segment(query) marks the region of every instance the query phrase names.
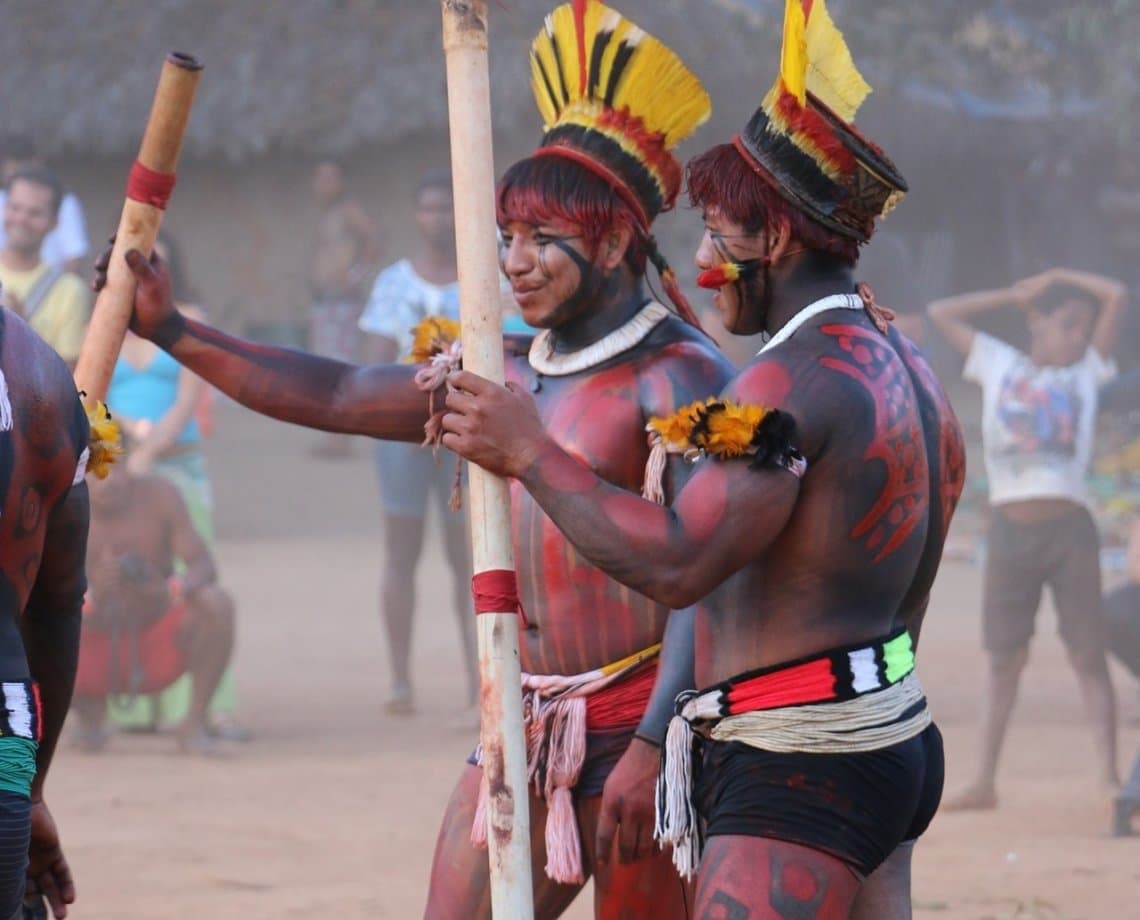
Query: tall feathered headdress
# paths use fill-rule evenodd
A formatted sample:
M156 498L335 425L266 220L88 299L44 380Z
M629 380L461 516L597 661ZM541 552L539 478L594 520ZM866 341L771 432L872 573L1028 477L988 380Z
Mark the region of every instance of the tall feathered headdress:
M544 124L544 136L537 155L559 155L575 160L610 183L618 194L634 209L645 232L658 213L673 206L681 185L682 167L670 151L709 117L712 104L702 84L671 49L598 0L575 0L552 11L531 47L532 87Z
M855 130L853 122L857 110L871 90L856 67L844 39L828 13L824 0L786 0L780 75L742 133L734 139L735 145L761 176L769 180L785 199L831 230L864 243L872 237L875 220L885 215L903 198L908 188L901 174L881 150Z

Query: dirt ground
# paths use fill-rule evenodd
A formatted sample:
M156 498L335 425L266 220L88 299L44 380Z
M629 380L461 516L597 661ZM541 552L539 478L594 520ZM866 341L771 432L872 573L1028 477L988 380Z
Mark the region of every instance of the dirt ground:
M100 757L60 751L47 796L61 827L81 894L72 916L105 920L161 920L165 918L414 918L421 913L438 819L476 731L456 727L454 702L462 698L462 673L446 575L433 536L420 569L416 658L418 716L397 720L381 712L388 677L384 642L376 611L380 528L368 445L361 441L350 461L310 463L305 453L312 436L223 405L209 450L219 503L219 558L225 582L238 599L240 644L236 659L241 718L258 733L254 743L230 746L224 760L175 757L170 737L119 736ZM1140 839L1110 840L1107 813L1092 787L1091 741L1050 613L1042 616L1000 775L1001 809L986 815L941 814L916 851L914 876L915 916L935 920L1036 918L1116 920L1140 915ZM973 766L982 668L978 650L978 571L956 562L943 567L923 638L919 669L947 741L949 790L962 785ZM1126 766L1139 743L1137 687L1116 671L1122 716L1121 765ZM589 898L581 897L567 917L590 917Z

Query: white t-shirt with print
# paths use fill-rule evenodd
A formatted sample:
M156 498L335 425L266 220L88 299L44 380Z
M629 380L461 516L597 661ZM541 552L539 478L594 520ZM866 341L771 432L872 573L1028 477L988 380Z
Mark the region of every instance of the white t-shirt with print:
M986 333L976 332L962 376L981 385L983 393L982 433L984 458L992 505L1041 498L1061 498L1087 504L1086 477L1089 469L1099 386L1115 374L1115 365L1090 347L1081 360L1070 366L1036 366L1027 355Z
M419 276L409 260L403 259L389 266L380 273L375 281L367 304L359 320L359 328L364 332L389 338L397 343L401 359L410 352L413 342L412 330L424 319L430 316L442 316L459 321L459 291L457 282L441 286L428 282Z

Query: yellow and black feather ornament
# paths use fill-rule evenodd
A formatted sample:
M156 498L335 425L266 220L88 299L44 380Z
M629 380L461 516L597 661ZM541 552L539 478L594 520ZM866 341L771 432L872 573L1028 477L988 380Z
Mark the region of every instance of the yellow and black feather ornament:
M645 230L656 215L674 204L681 185L682 169L671 150L710 117L711 100L699 80L671 49L598 0L575 0L552 11L531 47L532 90L544 122L545 134L538 154L562 155L578 161L611 183L639 214Z
M888 213L903 199L908 187L903 177L882 151L857 131L853 123L857 110L871 90L854 63L844 37L831 18L824 0L786 0L780 68L776 81L734 144L740 152L790 202L828 229L864 243L874 232L875 221Z
M794 419L784 411L756 405L712 397L682 407L669 416L651 417L646 427L651 448L642 493L643 497L660 504L664 503L663 477L668 454L681 455L692 462L706 456L725 461L749 456L753 469L785 469L800 478L806 470L806 461L795 445L796 429Z
M99 479L105 479L110 472L111 467L123 452L119 425L112 417L110 411L101 400L85 406L89 427L89 439L86 471L94 475Z

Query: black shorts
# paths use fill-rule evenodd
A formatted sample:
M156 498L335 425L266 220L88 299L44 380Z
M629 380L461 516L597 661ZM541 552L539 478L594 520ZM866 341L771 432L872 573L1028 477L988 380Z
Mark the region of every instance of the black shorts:
M705 824L705 837L731 835L769 838L807 846L841 859L866 878L902 843L916 840L927 828L940 803L944 778L944 756L941 734L933 723L917 736L879 751L843 754L776 753L759 750L739 742L704 742L704 754L695 782L694 801Z
M607 778L629 746L634 734L634 728L588 732L586 736L586 753L579 779L573 790L575 797L580 798L601 796ZM466 761L470 764L478 766L477 752L473 752Z
M1070 650L1084 656L1103 656L1106 648L1106 625L1102 606L1098 531L1089 511L1081 506L1059 517L1034 524L1013 522L996 505L992 510L984 577L982 622L984 649L993 652L1012 652L1027 646L1034 633L1035 620L1045 585L1050 587L1057 613L1059 635Z
M0 794L0 917L8 918L18 914L24 896L30 837L30 825L31 803L27 796L4 790Z

